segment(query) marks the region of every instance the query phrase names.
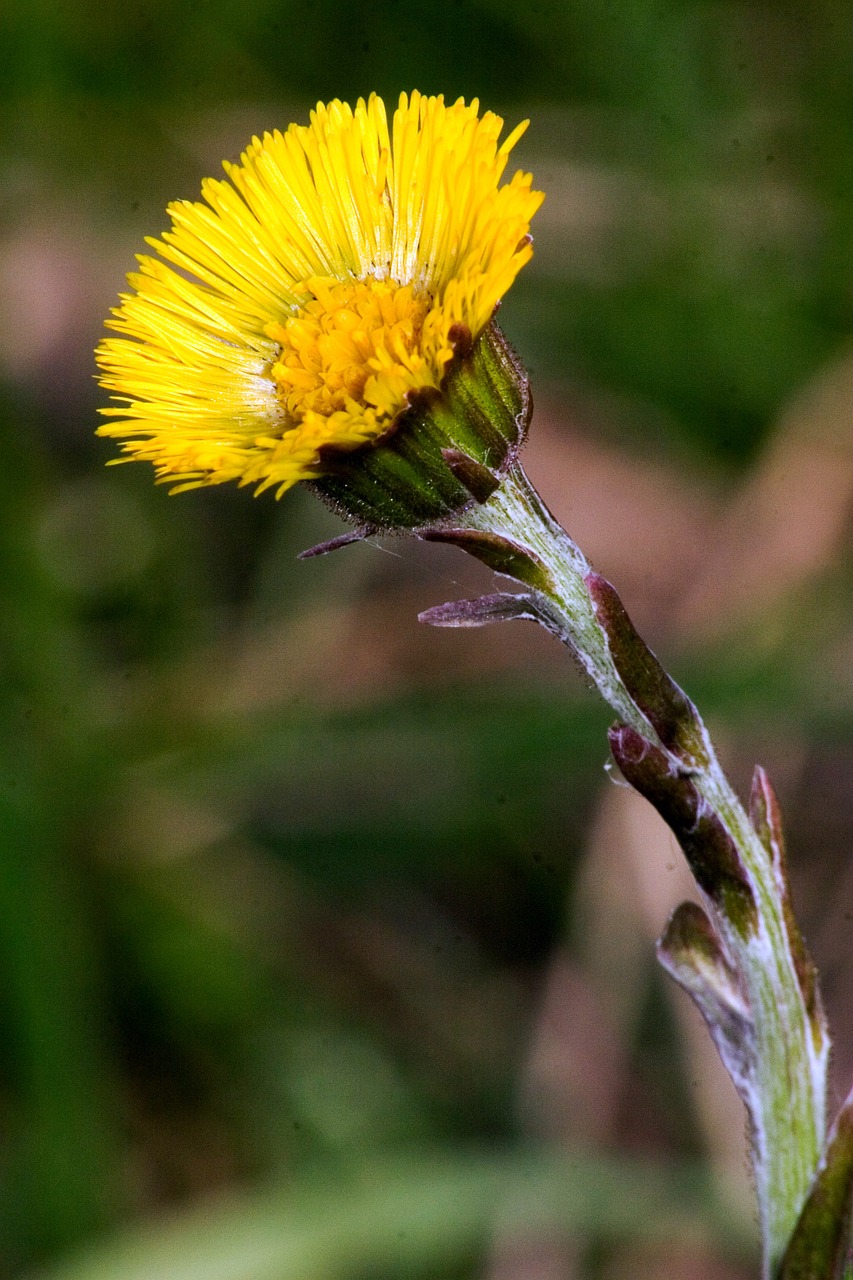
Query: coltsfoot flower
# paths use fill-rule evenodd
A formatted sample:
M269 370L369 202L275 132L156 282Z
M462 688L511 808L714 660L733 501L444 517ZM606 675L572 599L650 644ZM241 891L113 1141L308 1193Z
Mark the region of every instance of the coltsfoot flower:
M306 480L358 527L307 554L328 550L374 529L407 529L422 539L455 544L523 588L440 605L420 617L439 626L480 626L508 619L533 619L562 640L619 718L610 735L611 749L626 781L655 806L681 844L705 902L677 910L658 949L663 964L696 1002L748 1111L763 1247L763 1275L781 1280L841 1280L848 1252L853 1184L853 1090L826 1138L826 1071L830 1044L815 975L791 910L778 806L766 775L757 770L749 816L727 782L699 714L637 634L615 590L596 573L541 501L516 457L531 413L528 379L494 322L495 307L531 254L529 224L542 199L522 172L500 185L507 158L524 125L499 142L503 121L461 100L452 105L416 94L402 96L389 131L381 99L317 106L309 125L255 139L225 180L204 183L204 202L171 205L172 228L153 244L110 323L120 336L106 339L97 351L103 383L116 397L101 433L119 438L125 457L151 460L160 478L181 489L230 481L279 492Z
M402 424L432 439L434 465L443 445L465 447L482 461L502 463L495 435L506 441L523 429L525 392L517 388L518 366L491 321L497 304L531 254L529 223L543 197L521 171L501 185L509 153L527 125L524 121L500 143L503 119L461 99L452 105L416 93L402 95L389 127L383 100L374 95L352 107L336 100L312 111L309 124L254 138L238 164L224 164L228 180L207 179L201 187L205 203L180 201L169 206L172 228L149 242L157 256L144 255L108 325L121 336L105 338L97 352L102 385L114 394L99 433L119 438L125 458L149 460L174 491L229 481L282 493L299 481L326 481L326 495L359 518L410 525L457 502L458 482L421 485L421 501L395 500L397 482L409 472L395 449L388 476L375 466L352 511L334 481L347 454L376 455ZM489 441L470 444L470 421L455 432L448 383L460 366L479 359L481 389L456 389L465 401L486 395L485 418L495 418L494 392L513 422L492 427ZM389 499L371 510L377 476Z

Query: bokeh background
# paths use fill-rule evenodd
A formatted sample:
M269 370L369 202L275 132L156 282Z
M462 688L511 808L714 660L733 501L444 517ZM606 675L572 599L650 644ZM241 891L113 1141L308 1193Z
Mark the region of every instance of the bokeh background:
M516 153L548 195L536 222L536 256L503 305L502 324L532 370L537 411L527 457L532 478L704 711L741 790L759 758L775 778L787 817L796 901L823 977L836 1037L834 1100L853 1076L853 647L850 545L853 528L853 27L847 0L616 0L293 3L288 0L18 0L0 9L0 1272L56 1280L586 1280L734 1280L756 1274L755 1234L741 1111L689 1009L654 966L652 941L689 885L670 836L605 770L607 715L551 639L524 625L471 633L420 629L417 610L492 586L487 572L456 553L391 539L299 563L298 551L340 530L335 518L302 491L281 502L224 489L169 498L143 465L104 470L112 446L93 437L99 394L91 352L144 235L162 230L167 200L189 196L257 131L303 119L316 99L409 89L471 97L531 127Z

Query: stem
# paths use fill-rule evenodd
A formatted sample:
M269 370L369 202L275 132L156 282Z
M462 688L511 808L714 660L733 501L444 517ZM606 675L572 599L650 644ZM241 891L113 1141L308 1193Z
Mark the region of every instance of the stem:
M549 512L517 463L487 502L467 509L465 528L506 539L526 550L542 572L538 576L503 570L529 586L533 579L538 620L561 638L646 754L633 782L658 805L684 846L721 942L724 963L731 966L743 995L749 1044L736 1045L733 1056L749 1059L745 1070L732 1074L749 1110L752 1132L752 1153L764 1249L764 1276L775 1276L810 1189L825 1143L826 1070L829 1044L814 983L809 988L809 965L790 910L781 858L751 822L723 772L698 713L660 669L683 715L681 750L661 728L662 721L649 700L638 695L638 682L625 675L636 670L644 678L654 660L625 617L619 634L590 585L593 575L581 552ZM735 871L710 863L715 851L698 847L701 823L714 832L717 850L727 842L737 863ZM665 785L692 801L692 824L673 821L671 804L660 789ZM609 608L622 608L608 583ZM730 889L737 879L740 897ZM639 766L641 758L625 756ZM617 661L617 642L623 646Z

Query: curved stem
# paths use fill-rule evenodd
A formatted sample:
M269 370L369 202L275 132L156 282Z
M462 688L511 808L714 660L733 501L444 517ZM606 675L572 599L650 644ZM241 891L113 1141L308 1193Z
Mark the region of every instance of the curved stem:
M486 502L470 507L456 524L514 549L499 565L500 571L532 588L530 613L568 646L624 726L611 735L615 756L628 780L655 804L674 830L691 863L713 924L715 959L699 955L701 939L694 938L680 958L674 959L662 944L664 963L697 999L750 1113L752 1152L764 1247L766 1277L776 1275L817 1169L825 1141L825 1090L829 1042L811 967L790 910L775 801L761 772L751 821L721 769L698 712L657 663L631 625L613 589L592 573L583 555L546 508L518 464ZM731 1018L737 1005L739 1030L734 1043Z

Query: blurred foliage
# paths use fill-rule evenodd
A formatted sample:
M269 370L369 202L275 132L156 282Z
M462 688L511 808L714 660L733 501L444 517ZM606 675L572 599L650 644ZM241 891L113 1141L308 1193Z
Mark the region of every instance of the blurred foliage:
M601 787L607 717L575 679L508 628L481 663L453 636L416 637L414 611L461 590L457 561L369 545L301 565L294 553L338 528L307 494L276 503L222 490L168 500L144 468L100 469L110 450L92 437L98 401L90 350L144 235L162 228L166 200L187 195L255 130L287 124L318 98L420 87L533 119L519 154L546 192L534 261L503 306L502 319L546 395L596 406L592 426L605 443L717 486L734 485L772 436L779 409L843 351L853 320L853 29L845 0L710 4L692 0L510 4L505 0L294 5L270 0L130 0L122 5L26 0L1 7L0 246L0 672L0 1272L11 1276L49 1265L56 1278L486 1275L497 1234L555 1242L557 1263L593 1276L675 1274L669 1242L709 1236L730 1269L749 1254L749 1231L697 1171L712 1140L692 1105L683 1049L647 944L641 1018L618 1027L626 1071L603 1155L531 1104L525 1064L552 958L575 951L576 885ZM792 781L794 853L811 843L807 926L851 894L839 862L850 843L850 572L826 564L753 645L696 641L676 658L678 673L726 738L802 766ZM847 943L820 932L832 995ZM664 1248L658 1272L641 1249L653 1239ZM168 1211L170 1228L132 1228ZM587 1096L569 1072L561 1088Z

